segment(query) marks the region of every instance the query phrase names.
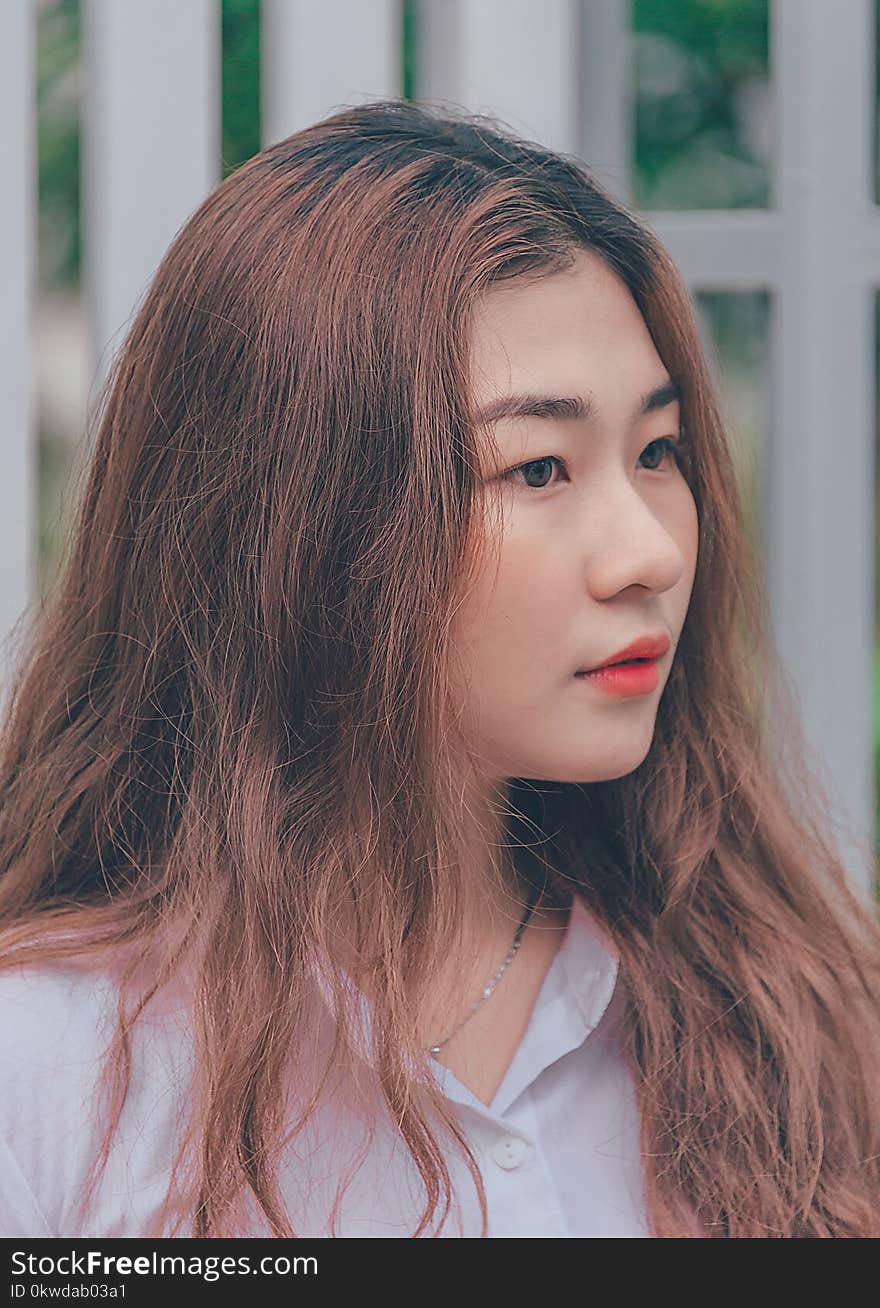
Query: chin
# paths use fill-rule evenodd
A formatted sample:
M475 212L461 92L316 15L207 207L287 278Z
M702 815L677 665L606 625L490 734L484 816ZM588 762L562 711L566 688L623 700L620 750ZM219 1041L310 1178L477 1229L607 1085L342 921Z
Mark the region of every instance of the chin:
M615 763L604 767L596 763L543 769L518 769L510 773L524 780L537 782L541 781L581 785L618 779L635 771L645 761L646 753L644 752L625 763Z
M594 782L615 780L632 773L642 765L650 750L650 740L647 745L642 745L638 748L590 751L590 755L586 757L583 748L573 752L570 760L557 759L556 764L547 769L542 779L575 784L588 784Z

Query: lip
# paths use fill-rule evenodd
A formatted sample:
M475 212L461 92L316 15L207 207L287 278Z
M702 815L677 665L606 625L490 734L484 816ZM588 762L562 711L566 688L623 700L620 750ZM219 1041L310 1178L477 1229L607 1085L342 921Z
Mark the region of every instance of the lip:
M657 661L645 660L638 662L625 662L621 664L608 665L592 672L577 674L576 679L606 694L619 697L644 696L656 690L660 683L660 677Z
M663 633L638 638L622 649L590 668L580 669L576 675L592 672L626 661L636 659L653 660L662 657L668 650L670 646L669 637Z

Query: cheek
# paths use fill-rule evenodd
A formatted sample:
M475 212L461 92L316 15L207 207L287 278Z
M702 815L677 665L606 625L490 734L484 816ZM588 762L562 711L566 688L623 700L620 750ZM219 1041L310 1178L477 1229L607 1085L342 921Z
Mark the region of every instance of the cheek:
M527 536L517 537L513 534L506 544L494 593L488 603L499 629L527 643L555 638L554 615L558 618L563 581L559 546L551 547L549 535L532 532Z
M556 624L559 620L559 563L548 550L541 548L540 539L533 534L527 540L511 534L506 540L498 568L481 576L456 615L453 638L467 669L489 689L498 680L514 680L522 689L522 675L539 665L546 665L547 648L557 640Z

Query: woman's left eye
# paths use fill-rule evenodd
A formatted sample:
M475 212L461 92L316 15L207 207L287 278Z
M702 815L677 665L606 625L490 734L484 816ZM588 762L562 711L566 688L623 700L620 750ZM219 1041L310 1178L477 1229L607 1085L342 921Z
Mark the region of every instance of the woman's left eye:
M509 470L502 475L502 480L513 480L521 474L525 477L534 469L542 469L554 464L565 469L564 461L556 456L545 456L539 459L532 460ZM672 454L677 458L680 452L680 441L669 437L662 437L652 441L644 449L649 450L653 447L659 447L664 454ZM544 489L550 482L541 479L540 471L538 477L540 484L536 485L527 481L523 482L527 487L533 489ZM652 467L648 471L655 471L660 469Z

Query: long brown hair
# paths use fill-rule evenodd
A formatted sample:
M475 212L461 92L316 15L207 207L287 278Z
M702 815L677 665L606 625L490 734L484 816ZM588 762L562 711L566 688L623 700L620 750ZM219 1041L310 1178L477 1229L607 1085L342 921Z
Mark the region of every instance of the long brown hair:
M346 109L260 152L218 186L177 234L136 314L103 393L58 577L22 639L0 742L0 941L3 966L77 959L119 967L119 1027L106 1072L113 1105L93 1187L118 1123L130 1076L129 1034L154 996L174 979L191 978L199 1094L174 1171L194 1236L237 1234L233 1207L244 1196L275 1236L295 1236L277 1178L283 1150L308 1119L331 1072L356 1070L345 996L325 1070L289 1131L284 1088L308 1083L316 1044L309 1003L314 953L337 963L332 925L340 908L352 907L375 1003L375 1078L426 1187L419 1236L454 1195L437 1128L463 1149L487 1228L483 1180L465 1139L427 1079L414 1016L442 962L458 947L467 876L456 777L460 764L450 683L450 615L487 538L468 374L468 316L479 295L500 278L549 274L583 247L602 257L627 285L681 394L689 480L699 513L699 556L691 603L645 762L624 778L591 784L511 782L506 829L526 875L540 861L556 886L579 895L619 950L623 1048L637 1083L646 1200L653 1234L721 1237L880 1236L880 933L875 906L854 893L830 834L829 804L813 771L767 621L758 565L747 542L737 479L685 285L649 228L604 193L581 162L519 139L492 119L387 100Z

